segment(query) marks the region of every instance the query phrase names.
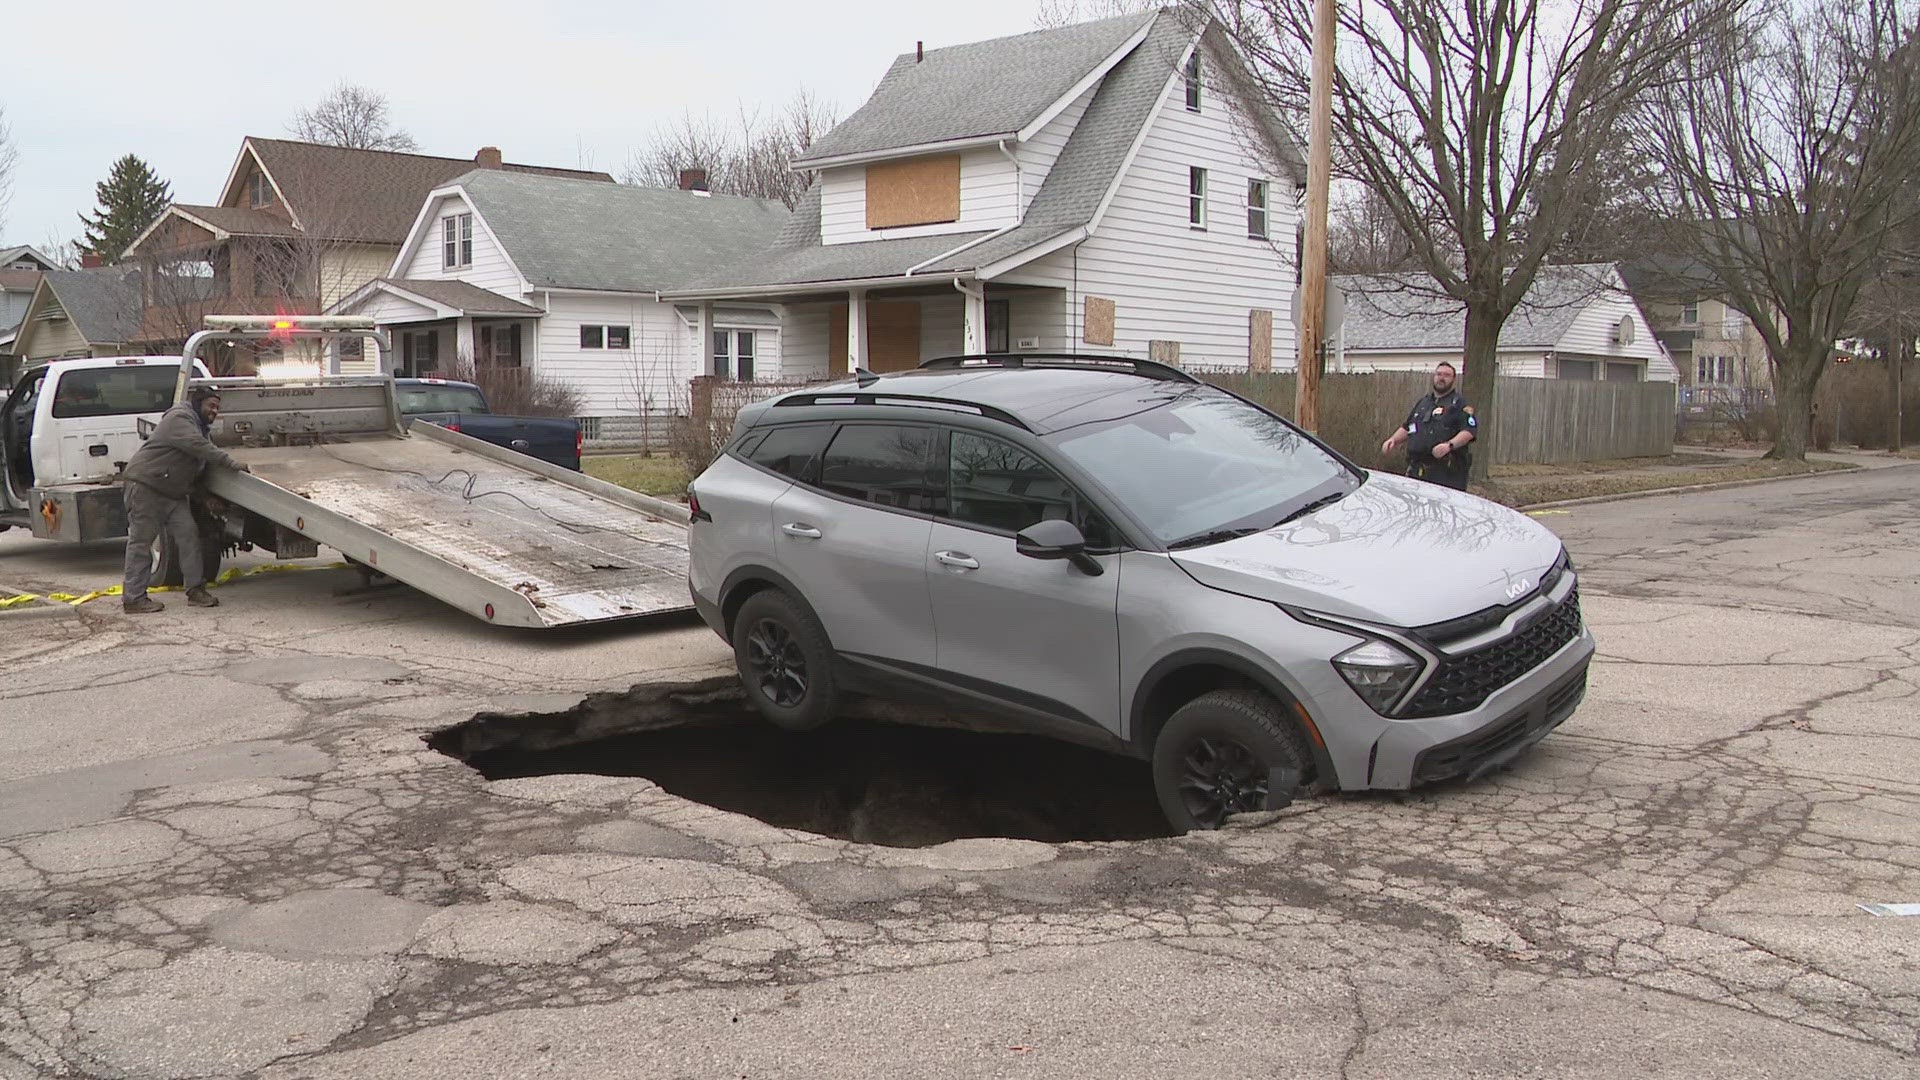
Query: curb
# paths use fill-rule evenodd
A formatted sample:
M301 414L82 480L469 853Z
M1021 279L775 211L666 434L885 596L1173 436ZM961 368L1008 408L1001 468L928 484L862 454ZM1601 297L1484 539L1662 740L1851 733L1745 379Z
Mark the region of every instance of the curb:
M1510 508L1523 513L1540 510L1566 508L1667 495L1722 490L1848 473L1879 471L1855 464L1845 468L1781 476L1749 478L1745 479L1675 487L1649 489L1540 503L1516 505ZM1889 466L1885 468L1897 468L1902 466Z
M80 613L78 607L72 605L41 600L34 603L12 608L0 609L0 621L15 619L50 619L63 617L77 617Z

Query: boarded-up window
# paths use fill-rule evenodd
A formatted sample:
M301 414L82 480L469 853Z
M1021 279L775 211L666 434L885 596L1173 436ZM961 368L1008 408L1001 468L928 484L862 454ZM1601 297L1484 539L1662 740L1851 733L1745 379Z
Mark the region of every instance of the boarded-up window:
M868 230L952 222L958 221L960 211L960 158L957 154L872 164L866 168L866 217Z
M1149 359L1157 362L1174 366L1178 366L1180 362L1180 342L1172 340L1153 339L1149 341Z
M921 309L919 303L912 301L870 302L866 305L868 338L868 370L880 373L911 370L919 366L921 355ZM848 350L849 306L842 303L831 309L829 324L829 356L832 372L847 371Z
M1249 319L1249 347L1248 366L1251 371L1263 372L1272 371L1272 341L1273 311L1265 309L1251 309Z
M1105 297L1087 296L1083 304L1083 340L1090 345L1110 346L1114 345L1116 312L1114 301Z

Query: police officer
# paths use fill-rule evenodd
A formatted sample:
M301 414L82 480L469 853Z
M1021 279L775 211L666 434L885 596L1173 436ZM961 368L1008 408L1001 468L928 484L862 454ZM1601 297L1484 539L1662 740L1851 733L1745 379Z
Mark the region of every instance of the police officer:
M1460 490L1466 491L1471 458L1467 446L1474 440L1477 424L1473 409L1457 390L1457 371L1451 363L1443 361L1435 369L1432 379L1432 390L1416 404L1405 423L1382 446L1383 454L1391 454L1404 445L1407 451L1408 476Z

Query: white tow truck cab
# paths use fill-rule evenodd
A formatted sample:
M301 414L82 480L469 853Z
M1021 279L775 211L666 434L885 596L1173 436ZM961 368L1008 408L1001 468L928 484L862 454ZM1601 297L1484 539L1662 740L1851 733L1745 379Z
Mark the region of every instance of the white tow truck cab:
M688 610L686 509L432 424L406 426L391 375L340 376L334 343L351 336L369 338L379 357L388 351L387 337L362 317L210 316L179 355L60 360L24 373L0 405L0 530L23 526L39 538L73 543L124 537L123 470L164 411L199 385L220 390L223 407L208 436L252 472L208 469L193 504L210 580L227 551L263 549L284 558L314 557L324 543L371 576L377 572L490 622L538 629ZM329 352L331 374L215 378L196 358L201 345L246 339L319 340ZM170 585L180 577L163 537L157 580Z

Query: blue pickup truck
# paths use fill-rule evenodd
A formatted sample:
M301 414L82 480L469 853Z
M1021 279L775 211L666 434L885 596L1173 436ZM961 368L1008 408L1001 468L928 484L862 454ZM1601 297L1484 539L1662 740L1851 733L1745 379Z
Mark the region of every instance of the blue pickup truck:
M401 413L407 420L430 423L576 471L581 469L582 436L579 421L569 418L508 416L493 414L481 389L476 384L435 379L403 378L394 380Z

